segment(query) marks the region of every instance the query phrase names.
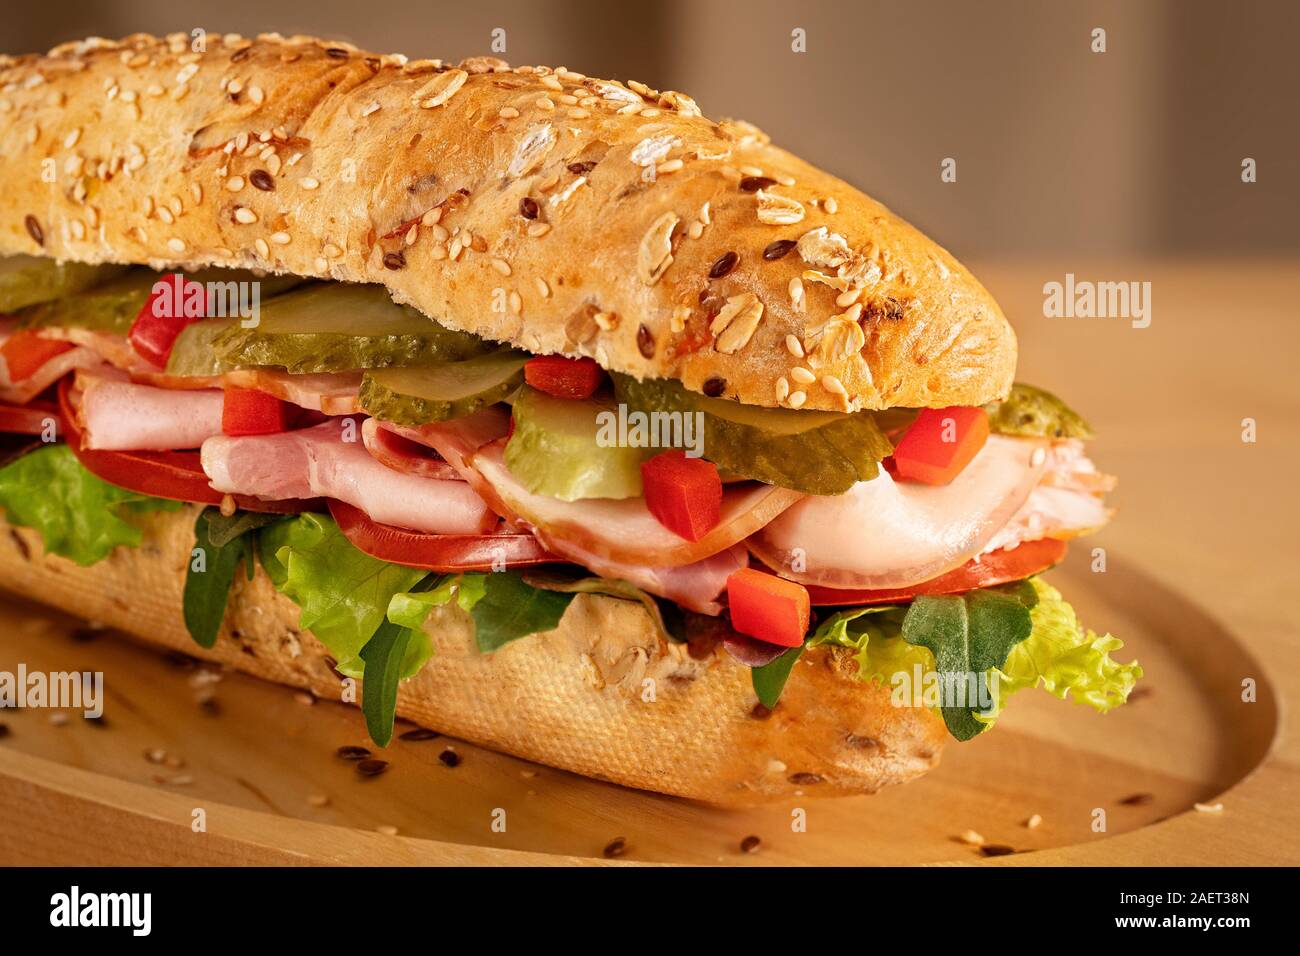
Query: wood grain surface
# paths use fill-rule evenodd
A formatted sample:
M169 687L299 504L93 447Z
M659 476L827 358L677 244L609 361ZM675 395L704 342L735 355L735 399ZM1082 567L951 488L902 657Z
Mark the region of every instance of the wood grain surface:
M976 269L1016 324L1023 344L1019 378L1051 387L1088 415L1099 433L1092 456L1120 479L1117 519L1104 532L1079 544L1052 578L1093 628L1115 632L1148 671L1139 698L1105 718L1039 694L1019 694L994 733L947 750L940 768L918 782L871 797L799 801L747 811L723 811L598 783L449 740L399 741L385 753L387 773L367 779L333 753L341 745L366 743L359 712L330 702L303 703L290 691L237 675L214 676L17 600L0 605L0 668L103 669L108 689L106 721L52 718L48 711L0 711L0 863L514 863L631 862L759 864L1275 864L1300 862L1300 753L1292 708L1300 683L1294 557L1300 514L1292 494L1300 444L1300 387L1291 368L1299 344L1290 294L1300 280L1300 262L1027 262ZM1119 319L1049 319L1042 316L1042 285L1070 272L1082 279L1151 281L1153 322L1143 330ZM956 839L967 829L1020 852L988 859ZM1107 573L1090 571L1091 548L1106 549ZM1243 418L1257 421L1258 442L1241 441ZM1256 702L1240 699L1245 679L1256 681ZM741 841L752 835L761 839L757 852L742 853ZM620 837L625 851L608 861L604 850ZM190 827L196 808L205 813L206 833ZM807 818L806 833L791 829L795 810ZM461 758L454 768L439 759L449 747ZM1092 829L1098 809L1106 811L1106 832ZM1221 812L1197 812L1197 804L1222 804Z

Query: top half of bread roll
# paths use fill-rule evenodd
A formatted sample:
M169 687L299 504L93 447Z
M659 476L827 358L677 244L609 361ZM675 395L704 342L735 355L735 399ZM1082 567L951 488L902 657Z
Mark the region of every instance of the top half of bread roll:
M537 352L590 355L610 370L680 380L690 389L755 405L834 410L983 404L1007 393L1017 357L1014 333L991 296L950 254L870 197L774 145L747 122L707 120L689 96L542 67L516 68L488 56L453 64L371 53L311 37L179 35L71 42L48 53L0 59L0 253L170 267L231 266L388 286L395 298L450 326Z

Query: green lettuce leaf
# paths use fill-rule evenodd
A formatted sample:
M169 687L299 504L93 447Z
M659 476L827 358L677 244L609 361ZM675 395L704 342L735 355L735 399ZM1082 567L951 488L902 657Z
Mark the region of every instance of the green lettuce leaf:
M311 631L331 651L340 672L350 676L362 676L365 669L359 653L385 620L392 596L409 591L429 572L392 564L368 555L353 546L328 516L308 512L264 528L258 536L260 558L274 586L301 607L300 626Z
M907 643L901 636L902 623L907 613L906 606L877 605L840 611L823 621L809 640L809 646L832 644L854 650L860 679L883 685L891 685L895 674L915 675L917 666L923 676L935 669L934 656L928 649Z
M33 528L41 534L47 551L67 558L82 566L94 565L120 546L135 547L141 543L141 531L129 518L142 512L179 509L182 504L134 493L102 481L84 468L65 444L41 447L0 468L0 504L12 524Z
M1122 665L1110 658L1110 652L1122 648L1122 642L1108 634L1101 637L1081 626L1073 609L1052 586L1038 578L1029 580L1039 599L1031 611L1032 629L1030 636L1013 649L1002 666L996 669L997 680L990 682L994 691L994 707L977 717L990 726L1000 713L1010 695L1021 690L1037 686L1061 700L1070 699L1104 713L1124 703L1143 671L1137 661Z

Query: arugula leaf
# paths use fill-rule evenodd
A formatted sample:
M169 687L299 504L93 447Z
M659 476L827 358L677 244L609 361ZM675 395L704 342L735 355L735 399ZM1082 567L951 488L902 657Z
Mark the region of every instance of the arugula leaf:
M789 649L765 665L750 669L753 688L761 703L769 709L775 708L796 662L797 662L807 645L803 644Z
M138 494L107 483L87 471L65 444L56 444L37 449L0 468L0 504L12 524L33 528L41 534L47 551L70 559L81 566L90 566L103 559L119 546L138 547L142 538L141 529L129 520L131 516L150 511L179 509L182 504Z
M248 542L242 537L229 538L219 544L212 540L213 517L221 518L219 508L204 508L195 522L195 549L199 554L192 554L188 565L183 594L183 615L187 630L200 647L210 648L214 645L223 620L229 593L239 563L247 558L251 568L252 562Z
M481 652L489 653L518 638L552 630L557 626L574 595L538 589L525 584L519 573L507 571L483 575L484 592L472 607L471 612L475 625L476 644Z
M301 607L300 626L311 631L333 654L341 673L359 677L365 669L359 653L384 620L393 594L411 591L429 572L392 564L371 557L353 546L329 517L311 512L266 526L258 536L259 552L264 567L276 588Z
M212 547L223 547L231 541L273 523L285 519L285 515L238 510L231 516L222 515L219 508L211 507L204 511L208 515L207 526L207 538Z
M958 741L971 739L987 728L988 724L976 719L982 709L979 701L992 699L985 672L1003 665L1014 647L1029 636L1032 626L1030 611L1015 596L991 590L976 590L960 596L918 596L911 605L902 623L902 637L908 644L927 648L933 654L943 694L942 715L950 732Z
M397 695L403 663L413 631L384 620L362 650L360 655L364 663L362 698L362 708L369 734L373 742L382 747L390 743L394 727Z
M993 432L1018 436L1089 439L1093 437L1091 425L1055 395L1043 389L1022 383L1015 383L1006 399L986 405L985 409L989 416L990 428Z

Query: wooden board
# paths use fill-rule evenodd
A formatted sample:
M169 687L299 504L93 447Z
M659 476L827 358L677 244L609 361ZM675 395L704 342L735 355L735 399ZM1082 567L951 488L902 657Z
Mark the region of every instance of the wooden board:
M1300 460L1300 406L1291 368L1300 340L1290 309L1300 272L1296 263L1233 264L1231 290L1219 265L1069 264L1079 275L1150 278L1158 306L1151 329L1041 318L1041 284L1066 272L1060 263L1024 264L1010 270L979 270L1017 324L1022 343L1021 378L1051 385L1089 413L1100 434L1092 453L1121 480L1118 521L1079 547L1053 578L1091 626L1119 634L1146 669L1149 694L1105 717L1037 694L1019 694L994 734L948 749L938 770L915 783L866 798L806 801L807 832L791 832L791 804L733 813L613 787L446 740L395 744L389 773L364 781L333 751L365 740L359 713L336 704L301 705L291 691L230 673L214 684L217 712L198 706L197 674L125 640L103 635L86 644L72 640L75 622L16 601L0 602L0 668L103 669L110 694L106 725L51 722L49 712L0 712L11 733L0 741L0 863L603 863L602 849L617 836L626 839L625 861L701 863L1255 864L1300 862L1300 724L1285 703L1300 693L1293 551L1300 529L1293 487ZM988 860L954 839L968 828L1024 852ZM1246 415L1259 418L1261 442L1243 445L1238 424ZM1090 573L1088 548L1107 548L1108 572ZM184 761L177 769L151 763L144 754L157 748ZM741 854L740 841L752 834L763 840L758 854ZM462 760L453 770L437 758L450 743ZM1241 702L1241 682L1256 681L1257 702ZM206 811L206 833L190 829L194 809ZM1195 812L1196 801L1223 803L1219 814ZM1097 808L1106 810L1107 832L1090 828ZM491 829L494 810L505 810L505 833ZM1036 830L1022 826L1032 813L1044 819Z

